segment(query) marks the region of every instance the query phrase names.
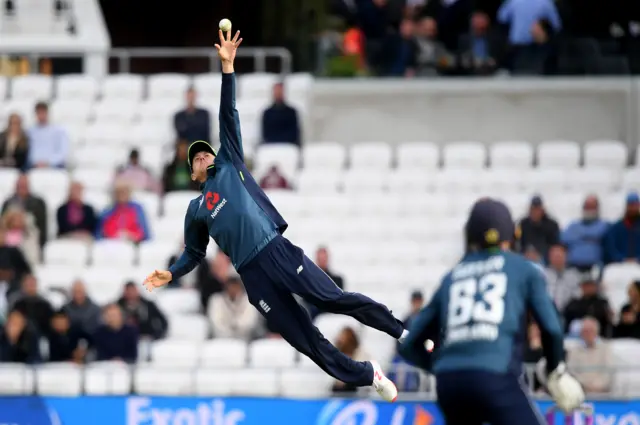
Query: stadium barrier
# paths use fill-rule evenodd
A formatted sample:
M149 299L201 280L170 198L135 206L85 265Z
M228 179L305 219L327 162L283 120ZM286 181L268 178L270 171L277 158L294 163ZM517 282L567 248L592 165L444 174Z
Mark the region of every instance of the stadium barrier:
M213 398L191 397L109 397L98 396L73 398L35 397L0 397L0 424L23 425L193 425L405 425L445 425L441 415L434 402L402 401L393 404L365 399L328 399L312 400L272 398ZM631 400L591 400L595 412L593 425L640 425L640 400ZM537 404L543 412L552 405L547 401L541 401ZM558 414L555 424L566 424L564 415ZM571 425L585 425L577 415Z

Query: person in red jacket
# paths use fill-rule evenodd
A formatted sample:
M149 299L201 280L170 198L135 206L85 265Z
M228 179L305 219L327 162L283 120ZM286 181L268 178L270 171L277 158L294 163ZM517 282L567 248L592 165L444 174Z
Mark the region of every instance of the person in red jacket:
M114 191L114 202L113 206L105 211L100 218L96 236L97 239L125 239L137 243L149 239L150 235L147 222L146 216L141 205L135 202L131 201L131 191L129 186L123 182L117 182Z

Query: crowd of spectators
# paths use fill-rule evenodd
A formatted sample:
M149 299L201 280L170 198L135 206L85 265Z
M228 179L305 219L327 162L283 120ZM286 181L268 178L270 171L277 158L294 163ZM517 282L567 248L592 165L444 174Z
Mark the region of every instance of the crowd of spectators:
M81 240L120 239L138 243L152 239L145 209L131 197L133 191L158 193L198 189L192 182L186 160L189 142L200 138L209 139L214 126L209 111L197 107L196 92L190 87L186 94L186 108L176 113L174 120L176 138L174 159L165 166L162 175L156 175L146 166L139 150L132 149L126 161L113 172L112 203L100 212L84 199L82 181L72 181L67 198L61 205L49 205L30 189L29 170L36 168L65 168L69 162L70 143L64 127L49 122L47 103L35 104L36 125L23 130L20 115L11 114L6 130L0 133L0 160L3 167L18 168L22 173L15 184L15 192L3 201L0 222L0 361L35 363L43 361L70 361L82 363L94 360L120 360L131 363L149 357L148 343L165 337L170 326L169 319L154 302L141 296L135 282L123 282L122 296L107 305L96 305L80 280L74 283L62 308L56 308L39 293L35 270L42 260L44 247L50 235L47 210L56 208L57 237ZM549 291L563 319L568 337L581 339L583 343L569 350L569 363L577 366L606 365L612 361L606 342L611 338L640 338L640 282L630 282L628 303L615 313L603 295L600 272L605 264L627 262L640 263L640 196L630 192L626 199L626 210L617 222L610 223L600 218L598 197L589 195L584 201L583 214L564 228L548 213L542 196L532 197L528 215L519 221L516 249L543 268L549 284ZM223 253L218 252L196 270L194 285L199 292L201 314L208 318L211 337L247 339L278 337L250 304L240 279ZM273 86L273 103L264 111L262 119L262 143L286 143L301 146L301 127L297 111L285 101L283 84ZM339 350L357 359L366 357L354 329L345 329L336 341ZM606 392L611 386L610 372L600 371L579 375L585 387L595 392ZM260 184L265 188L293 189L291 182L275 167L261 175ZM323 246L316 253L315 261L342 289L350 286L329 267L329 250ZM417 390L419 378L413 371L394 374L399 386L406 391ZM527 359L534 360L541 355L538 332L533 324L529 330L530 342ZM411 296L407 325L424 303L424 296L418 291ZM419 22L425 31L436 31L436 21L430 17L421 17ZM334 386L335 392L354 391L338 381ZM487 24L487 17L475 14L474 22L479 25ZM403 31L414 27L412 21L404 20L401 27ZM312 306L306 306L313 317L322 314ZM175 280L169 287L178 288L188 284ZM401 366L402 360L396 356L392 362Z
M551 74L569 75L580 74L624 74L640 72L640 6L635 2L613 0L604 6L595 0L582 1L572 0L448 0L444 1L412 0L332 0L332 13L341 19L344 31L340 37L330 37L334 55L344 58L356 58L352 62L358 71L383 76L490 75L501 71L528 75Z

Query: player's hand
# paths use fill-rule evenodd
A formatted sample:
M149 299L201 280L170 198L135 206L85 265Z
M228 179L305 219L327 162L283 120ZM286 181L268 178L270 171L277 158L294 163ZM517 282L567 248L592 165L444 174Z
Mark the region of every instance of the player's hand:
M547 377L547 389L558 407L566 413L571 413L581 406L585 399L585 393L580 383L566 371L566 366L561 364Z
M171 272L167 271L156 270L152 273L145 279L144 284L145 287L150 293L153 289L161 287L167 284L172 280L172 276Z
M243 39L239 37L240 33L241 32L237 31L234 36L232 40L231 35L231 31L228 31L224 34L222 30L219 30L219 35L220 43L215 45L216 49L220 58L223 63L232 63L235 59L237 48L241 44Z

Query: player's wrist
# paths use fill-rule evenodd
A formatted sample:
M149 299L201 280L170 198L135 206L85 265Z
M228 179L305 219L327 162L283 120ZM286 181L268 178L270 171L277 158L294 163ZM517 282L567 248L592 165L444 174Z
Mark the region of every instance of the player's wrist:
M234 73L234 66L233 61L222 61L222 72L226 74Z

